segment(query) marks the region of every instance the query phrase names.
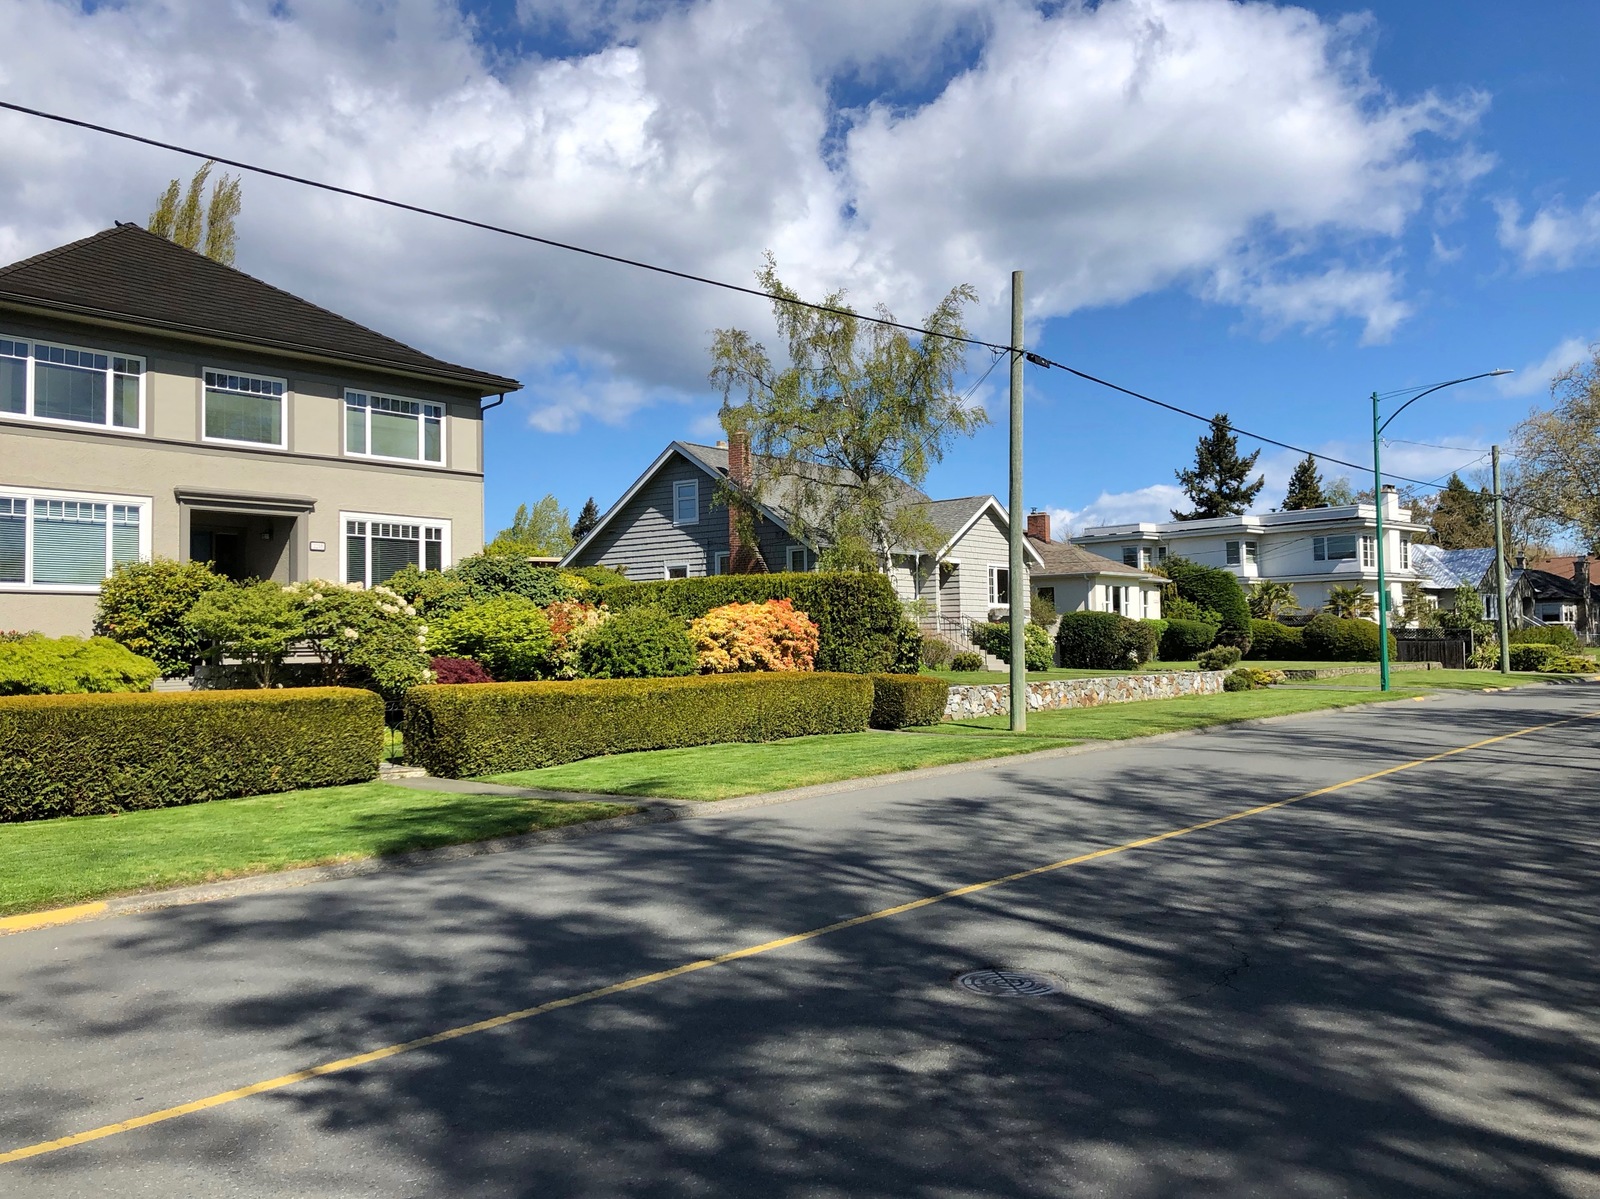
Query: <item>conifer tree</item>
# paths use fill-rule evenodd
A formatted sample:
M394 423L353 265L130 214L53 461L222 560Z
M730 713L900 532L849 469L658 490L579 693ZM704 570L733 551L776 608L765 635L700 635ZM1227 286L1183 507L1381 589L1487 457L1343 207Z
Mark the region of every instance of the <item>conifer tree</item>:
M1486 548L1495 544L1491 510L1492 500L1486 490L1474 491L1455 472L1439 492L1431 523L1432 542L1444 549Z
M1283 511L1307 510L1323 506L1327 501L1324 495L1321 478L1314 456L1308 453L1295 469L1289 482L1286 497L1282 506Z
M600 516L594 497L592 496L587 499L571 529L571 533L574 543L580 541L598 525Z
M1187 513L1171 510L1175 520L1196 520L1244 513L1265 485L1264 477L1258 475L1252 483L1249 476L1260 454L1258 450L1242 458L1238 453L1237 436L1233 434L1228 415L1219 413L1212 420L1209 433L1199 439L1196 449L1196 462L1193 468L1176 471L1176 477L1194 505L1194 510Z

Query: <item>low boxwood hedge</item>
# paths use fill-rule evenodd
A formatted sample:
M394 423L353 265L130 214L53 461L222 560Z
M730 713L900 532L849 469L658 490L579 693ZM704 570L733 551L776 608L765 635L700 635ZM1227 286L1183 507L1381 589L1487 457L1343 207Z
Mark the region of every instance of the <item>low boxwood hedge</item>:
M1298 660L1306 656L1303 629L1268 620L1251 619L1251 643L1245 658L1259 660Z
M1514 643L1509 646L1509 666L1514 671L1528 671L1541 672L1548 671L1554 664L1567 656L1561 648L1553 644L1535 643Z
M606 754L726 742L757 742L806 735L865 731L873 709L873 681L864 675L800 672L764 672L654 679L624 679L416 687L407 694L404 723L407 758L439 777L463 777L543 767Z
M124 812L296 789L366 781L376 777L383 743L383 701L374 692L343 688L0 697L0 821Z
M892 729L938 724L945 715L949 687L943 680L929 677L879 673L871 676L873 691L871 723L875 728Z
M1302 636L1306 657L1319 660L1375 662L1379 660L1379 629L1375 623L1361 618L1338 618L1323 612L1314 617L1303 629ZM1392 660L1396 655L1396 642L1392 632L1389 636L1389 652Z

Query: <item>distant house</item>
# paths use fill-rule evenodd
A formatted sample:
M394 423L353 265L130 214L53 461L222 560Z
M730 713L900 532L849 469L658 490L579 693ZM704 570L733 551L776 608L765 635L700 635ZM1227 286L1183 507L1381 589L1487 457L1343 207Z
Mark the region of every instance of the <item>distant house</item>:
M1507 578L1507 617L1512 627L1563 625L1588 638L1593 638L1600 628L1600 586L1593 581L1590 561L1585 558L1572 558L1568 577L1530 567L1524 557L1518 557ZM1490 576L1479 586L1485 597L1486 616L1497 620L1497 612L1494 580Z
M1035 511L1027 517L1028 542L1042 560L1032 576L1033 593L1050 601L1058 613L1082 611L1115 612L1136 619L1161 617L1161 587L1168 581L1161 575L1093 553L1070 542L1052 541L1049 514Z
M1306 609L1324 606L1333 587L1359 586L1377 601L1377 507L1369 502L1342 506L1186 521L1154 522L1086 528L1072 543L1142 570L1175 555L1231 571L1245 587L1258 580L1273 580L1293 586L1299 604ZM1400 503L1394 488L1383 488L1387 581L1392 609L1402 605L1402 585L1417 578L1412 561L1412 537L1425 530Z
M674 441L664 449L563 560L565 566L603 565L619 569L635 580L700 577L728 573L734 556L734 531L728 507L719 500L719 485L749 478L750 450L736 439L733 446ZM900 504L921 507L939 536L938 545L896 548L889 576L899 596L922 627L962 640L968 623L1008 610L1013 590L1009 567L1007 512L992 494L937 501L909 485L903 488ZM769 571L815 571L822 545L806 539L780 485L758 512L755 548ZM1038 550L1030 545L1027 551L1030 571L1043 565Z
M1457 589L1463 586L1488 594L1493 592L1494 549L1486 548L1443 549L1434 545L1418 543L1411 547L1412 564L1423 590L1440 610L1452 610Z

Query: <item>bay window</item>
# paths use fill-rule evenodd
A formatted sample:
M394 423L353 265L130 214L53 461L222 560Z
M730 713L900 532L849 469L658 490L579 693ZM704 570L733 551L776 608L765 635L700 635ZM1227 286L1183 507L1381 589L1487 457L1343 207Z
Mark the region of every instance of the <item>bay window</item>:
M345 453L350 456L384 458L442 464L444 460L444 408L442 404L371 393L347 390L345 394Z
M95 590L117 564L148 558L150 500L140 497L122 497L0 488L0 587L9 590L29 588Z
M286 448L284 411L286 383L280 379L232 374L208 369L204 371L203 438L207 440Z
M383 583L408 564L423 570L443 570L448 558L449 522L417 518L354 513L342 513L343 541L343 581L370 587Z
M144 362L142 358L0 336L0 415L52 422L62 422L136 431L142 429Z

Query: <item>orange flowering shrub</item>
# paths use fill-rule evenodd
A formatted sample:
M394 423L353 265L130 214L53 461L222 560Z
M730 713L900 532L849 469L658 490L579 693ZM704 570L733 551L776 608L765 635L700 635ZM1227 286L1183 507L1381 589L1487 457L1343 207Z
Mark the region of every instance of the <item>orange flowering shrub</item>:
M553 644L551 677L558 679L575 679L581 675L578 663L579 652L588 635L610 615L605 607L574 600L552 602L545 609L545 614L550 623Z
M785 598L759 603L734 603L715 608L691 623L689 631L700 673L724 673L758 671L812 671L819 644L818 626L803 612L795 612L791 599Z

